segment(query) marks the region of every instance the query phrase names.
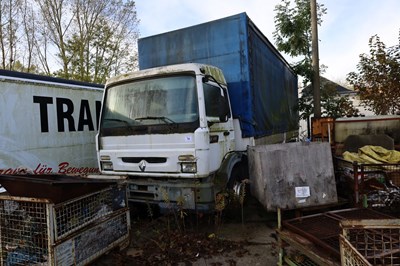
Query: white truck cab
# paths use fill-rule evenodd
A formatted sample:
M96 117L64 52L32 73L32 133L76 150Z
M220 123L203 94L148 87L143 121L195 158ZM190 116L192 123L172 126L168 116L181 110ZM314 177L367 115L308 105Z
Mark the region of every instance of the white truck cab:
M125 175L128 179L128 199L134 202L156 203L162 208L169 204L177 204L187 209L208 210L213 208L215 196L227 183L235 164L240 163L242 154L252 139L242 139L239 124L233 121L230 106L226 82L222 70L208 65L189 63L155 68L135 72L112 78L106 83L101 114L100 127L97 137L97 148L100 171L106 175Z

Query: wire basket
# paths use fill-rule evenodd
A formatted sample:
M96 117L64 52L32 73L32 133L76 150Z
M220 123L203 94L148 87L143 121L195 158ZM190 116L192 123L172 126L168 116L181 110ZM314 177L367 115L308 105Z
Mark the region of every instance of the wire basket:
M71 259L74 265L84 264L93 259L120 242L129 240L130 223L126 192L126 185L114 185L107 188L63 202L55 204L50 199L45 199L0 195L0 265L70 265ZM90 245L86 245L86 241L90 241Z
M341 262L343 266L366 265L400 265L400 219L382 219L380 220L345 220L341 221L341 225L343 232L340 236L340 244Z

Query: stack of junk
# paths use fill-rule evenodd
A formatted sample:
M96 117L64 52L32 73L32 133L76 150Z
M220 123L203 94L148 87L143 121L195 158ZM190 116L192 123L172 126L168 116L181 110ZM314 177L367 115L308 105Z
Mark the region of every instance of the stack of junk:
M335 174L339 196L343 198L348 199L353 206L360 206L376 208L382 211L388 211L397 214L400 210L400 194L399 190L400 184L400 116L392 115L385 116L375 116L340 118L336 119L330 118L316 118L312 119L312 138L330 143L333 155Z
M330 142L299 142L249 147L249 152L251 192L268 211L277 211L278 217L279 265L346 265L400 265L400 221L391 214L370 207L380 206L370 188L374 188L381 193L386 192L387 198L391 196L397 188L392 179L383 177L393 177L393 173L398 171L390 168L396 166L391 160L397 157L399 153L380 147L362 145L363 157L368 153L375 160L373 164L361 162L353 151L344 152L344 156L334 156ZM295 210L298 215L294 218L285 218L285 210ZM351 202L346 200L343 204L338 196L343 193L350 197ZM386 208L393 208L397 205L393 202L383 201ZM344 193L344 187L349 191Z
M114 248L118 247L123 248L129 244L130 220L125 184L115 181L91 179L82 177L58 175L0 175L0 182L7 192L0 193L0 246L1 250L0 265L85 265Z
M363 204L383 211L387 211L396 213L400 213L400 152L395 150L389 150L379 146L366 145L358 149L358 153L346 151L343 154L343 160L350 162L347 166L352 165L346 169L345 163L340 164L341 178L354 183L355 178L359 180L359 184L358 193L362 195L362 199L359 196L358 200L363 202Z

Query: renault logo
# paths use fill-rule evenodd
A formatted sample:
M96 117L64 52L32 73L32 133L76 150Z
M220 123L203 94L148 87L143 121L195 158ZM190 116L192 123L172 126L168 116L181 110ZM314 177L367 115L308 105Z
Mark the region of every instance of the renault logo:
M143 173L145 171L146 165L146 161L145 160L141 160L139 163L139 168Z

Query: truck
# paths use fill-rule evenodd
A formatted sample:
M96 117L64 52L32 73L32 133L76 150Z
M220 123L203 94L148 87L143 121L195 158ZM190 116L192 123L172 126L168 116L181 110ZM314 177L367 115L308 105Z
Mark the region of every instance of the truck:
M297 76L287 62L244 12L236 15L177 30L139 39L138 44L140 70L111 78L106 82L102 106L100 127L97 137L97 150L100 170L103 176L125 176L128 181L128 198L130 202L138 202L158 205L163 210L172 206L197 211L209 211L215 209L217 195L227 189L234 192L248 177L248 161L247 148L251 146L292 141L298 136L298 114L295 108L298 98Z
M103 85L75 81L7 70L0 70L0 175L12 175L20 173L41 174L85 175L99 173L95 144L95 136L97 131L103 90Z

